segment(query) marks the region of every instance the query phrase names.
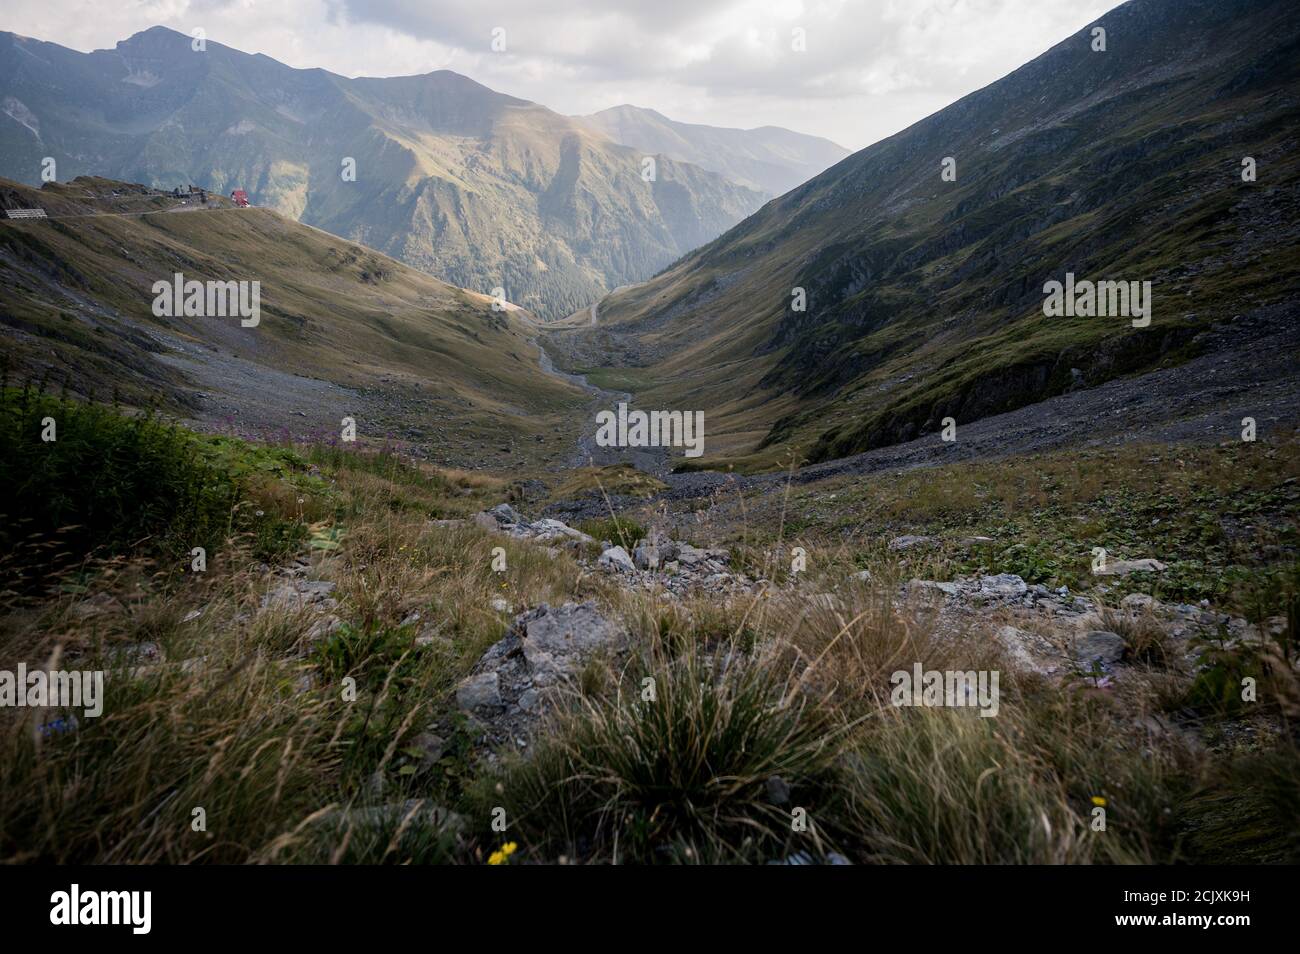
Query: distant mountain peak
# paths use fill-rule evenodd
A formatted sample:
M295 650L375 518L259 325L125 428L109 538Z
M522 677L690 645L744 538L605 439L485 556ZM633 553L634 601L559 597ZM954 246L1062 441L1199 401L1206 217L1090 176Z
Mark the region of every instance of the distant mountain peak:
M665 155L709 169L737 183L772 196L782 194L796 187L848 155L849 151L828 140L773 126L750 129L711 126L674 120L651 108L621 104L577 119L617 142L648 153Z

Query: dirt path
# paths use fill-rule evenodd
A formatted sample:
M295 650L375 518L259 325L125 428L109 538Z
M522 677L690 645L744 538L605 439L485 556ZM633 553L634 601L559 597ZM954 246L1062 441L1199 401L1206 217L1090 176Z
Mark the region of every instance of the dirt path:
M600 466L622 463L631 463L639 470L663 478L671 472L666 448L635 448L601 447L596 442L596 414L602 410L617 410L618 403L631 403L631 393L605 390L590 383L585 375L569 373L557 370L549 354L537 338L531 342L538 348L540 369L545 373L583 388L593 398L585 412L575 452L570 463L572 467L595 465Z

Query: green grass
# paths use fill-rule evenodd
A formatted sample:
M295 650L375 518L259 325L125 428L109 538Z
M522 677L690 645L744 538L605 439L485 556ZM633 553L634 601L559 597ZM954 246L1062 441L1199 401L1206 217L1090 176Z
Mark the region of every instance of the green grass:
M991 462L956 464L885 476L833 479L791 490L786 518L787 535L794 530L811 538L870 550L882 539L907 533L933 536L937 542L914 552L949 575L1008 572L1032 582L1081 589L1105 584L1116 599L1130 592L1148 592L1163 600L1192 601L1207 599L1259 615L1263 609L1246 605L1271 574L1286 573L1300 555L1300 444L1290 444L1232 443L1206 448L1162 445L1056 452ZM1093 547L1105 548L1109 561L1151 557L1167 564L1164 573L1111 577L1094 576L1091 569ZM1282 606L1269 596L1275 613Z
M35 582L31 575L38 567L48 582L48 573L142 547L181 569L196 546L213 552L231 533L252 533L258 555L267 559L293 550L305 538L305 527L292 513L276 514L257 508L251 494L259 482L290 477L304 486L311 484L304 462L290 451L195 434L149 413L130 415L110 407L42 393L35 387L0 390L0 491L6 512L0 531L0 546L6 553L3 571L7 579Z

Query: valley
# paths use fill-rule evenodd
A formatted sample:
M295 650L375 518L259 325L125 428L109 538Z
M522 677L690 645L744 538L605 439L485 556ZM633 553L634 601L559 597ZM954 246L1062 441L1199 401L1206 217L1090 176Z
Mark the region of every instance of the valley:
M774 126L695 125L629 104L567 116L444 69L415 76L349 77L211 43L199 58L186 35L159 25L91 54L6 32L0 39L0 562L0 675L66 667L104 677L96 708L0 706L0 863L56 865L1274 865L1300 862L1300 109L1300 14L1283 0L1129 0L1003 77L860 151ZM48 152L61 174L37 184Z

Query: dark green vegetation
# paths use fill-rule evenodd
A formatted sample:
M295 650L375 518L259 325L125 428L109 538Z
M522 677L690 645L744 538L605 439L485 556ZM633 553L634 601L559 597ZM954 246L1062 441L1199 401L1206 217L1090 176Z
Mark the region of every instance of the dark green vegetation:
M305 538L305 527L297 517L285 518L253 508L247 496L257 482L273 479L310 483L304 462L289 451L243 445L223 438L201 436L160 419L152 410L129 418L113 408L50 395L31 385L0 390L0 553L0 587L31 587L53 583L60 574L121 553L143 552L169 556L178 569L185 566L192 547L215 551L231 534L247 534L259 559L274 559L296 550Z
M655 182L642 180L641 153L537 104L500 94L446 69L420 76L350 79L318 69L300 70L209 41L205 52L191 50L191 37L158 26L89 55L10 33L0 33L0 95L9 105L0 116L0 174L32 185L40 180L43 156L57 159L60 181L83 175L100 175L167 188L194 183L224 194L244 187L254 204L367 245L454 284L485 294L504 287L507 298L545 317L560 317L586 306L614 287L646 277L734 224L759 205L761 194L691 164L659 156ZM344 180L344 159L354 160L354 179Z
M1294 298L1299 277L1296 136L1300 14L1288 0L1132 0L1102 17L1108 49L1094 53L1088 27L1012 74L842 162L764 208L650 281L605 298L594 329L583 314L565 322L555 348L575 365L646 366L635 397L645 406L705 408L710 422L709 459L774 467L791 451L821 461L935 432L945 416L963 423L1194 354L1199 331L1253 307ZM1068 271L1081 278L1152 282L1151 327L1135 329L1125 317L1046 318L1042 312L1044 282L1063 279ZM1256 160L1258 181L1242 181L1244 156ZM956 181L942 181L942 162L956 159ZM796 287L807 292L806 312L791 309Z
M1281 609L1274 599L1266 611L1251 604L1260 590L1276 590L1300 560L1300 445L1292 441L1283 444L1231 443L1213 447L1158 445L1059 452L986 462L960 463L890 476L842 477L793 488L782 499L750 504L750 515L766 530L755 534L760 540L771 534L777 515L770 511L783 507L785 537L830 543L849 560L863 565L884 555L884 542L903 534L924 535L931 541L892 557L945 578L970 573L1015 573L1030 582L1081 590L1101 581L1112 588L1116 598L1130 592L1145 592L1167 601L1210 600L1257 621ZM1093 548L1104 548L1110 561L1153 558L1166 565L1165 571L1102 579L1092 574Z

